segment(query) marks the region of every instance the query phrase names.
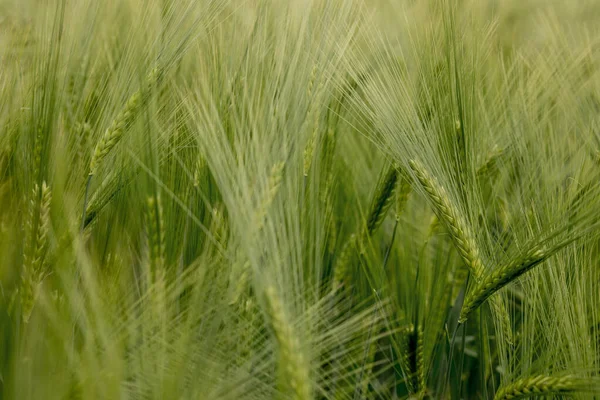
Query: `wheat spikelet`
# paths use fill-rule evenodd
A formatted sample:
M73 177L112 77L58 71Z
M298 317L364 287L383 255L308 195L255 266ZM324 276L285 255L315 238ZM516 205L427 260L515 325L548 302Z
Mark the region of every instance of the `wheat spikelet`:
M393 203L393 197L398 177L398 171L394 166L390 166L384 176L384 177L380 182L376 190L370 207L370 211L367 218L366 229L366 233L371 236L381 224L387 212Z
M307 177L312 164L312 160L314 155L318 132L318 125L314 127L314 128L311 136L307 142L306 146L303 153L303 173L304 177Z
M338 259L335 264L334 271L332 286L332 290L335 292L344 285L348 272L348 268L355 251L356 251L357 240L357 236L354 234L352 234L347 242L344 247Z
M400 349L399 360L400 366L406 377L406 384L410 393L419 393L422 389L421 381L424 381L424 373L418 369L423 366L423 343L422 332L420 339L418 331L423 331L420 329L416 329L412 323L400 329L399 333Z
M48 235L50 227L50 218L51 190L44 181L41 188L36 184L34 187L30 204L29 219L27 223L28 227L28 241L29 245L25 252L22 273L20 295L21 293L22 317L24 322L27 323L29 319L35 303L39 287L44 277L44 261L48 243Z
M512 328L512 324L508 313L506 309L502 298L497 296L490 299L490 306L493 312L497 319L499 330L503 332L504 338L509 345L513 345L514 341Z
M498 162L500 158L502 158L505 153L504 149L500 148L496 145L492 149L487 158L481 166L477 169L476 174L478 178L485 178L490 176L495 169Z
M483 281L485 269L476 243L466 224L460 217L456 209L450 200L444 189L439 184L435 178L430 176L423 166L413 159L408 163L433 204L439 219L444 225L463 260L469 269L476 283ZM500 324L505 334L507 341L512 344L512 331L510 328L510 316L501 301L501 299L497 299L492 306L494 312L500 320ZM460 319L463 322L467 319Z
M143 88L137 91L129 98L124 107L107 129L101 139L96 145L89 167L89 175L93 177L99 165L103 160L118 143L121 139L125 131L131 126L144 103L146 102L152 87L160 80L161 72L158 68L154 68L147 76Z
M267 311L275 337L279 347L279 370L282 376L284 382L288 383L291 393L291 397L295 400L308 400L312 399L312 391L310 381L310 366L302 351L302 347L293 327L288 319L280 299L279 295L273 286L268 286L265 291Z
M74 127L75 132L77 141L76 144L76 154L78 162L82 162L88 150L88 144L91 133L91 125L86 122L81 123L77 122Z
M475 241L466 225L459 215L455 207L451 202L445 190L439 184L435 178L431 177L421 164L415 160L411 160L409 164L415 175L427 194L435 209L439 219L443 223L450 234L450 236L463 260L477 281L483 276L484 270L483 264L477 247Z
M313 123L313 128L312 133L306 144L303 154L303 173L304 177L307 177L312 164L315 149L318 138L319 128L319 122L320 114L317 110L313 118L313 108L315 104L318 104L318 101L314 101L312 100L314 85L316 79L317 69L317 64L312 69L308 85L307 96L311 103L308 108L306 120ZM323 83L319 83L318 92L319 94ZM322 96L318 96L319 99Z
M159 194L147 197L147 205L146 220L148 244L150 253L150 267L148 279L151 290L151 299L153 314L156 322L163 325L159 325L163 333L165 328L166 306L166 254L165 247L166 236L161 196Z
M368 398L369 388L370 382L372 378L373 364L375 360L375 356L377 352L377 340L371 338L369 342L366 357L364 363L364 369L362 373L363 375L361 381L361 393L364 398Z
M503 400L516 399L537 396L545 396L574 393L585 390L586 386L583 380L572 375L568 375L559 377L555 377L546 375L537 375L532 377L522 378L510 384L499 389L494 398L496 400Z
M234 279L231 279L236 282L233 286L233 293L231 296L231 301L228 303L231 305L237 304L240 300L247 287L248 282L251 276L251 266L249 261L242 262L238 260L234 264L232 268L234 273L232 274Z
M488 298L507 284L528 271L545 260L550 256L550 252L545 251L535 244L524 254L509 264L498 268L478 283L473 290L470 291L466 297L461 312L460 321L466 320L469 314L483 303Z
M160 268L164 265L165 259L165 237L163 211L160 195L148 197L147 202L147 215L146 213L149 246L150 250L150 255L154 268Z
M34 181L38 180L40 176L41 165L42 149L42 131L39 127L37 133L34 139L33 162L33 177Z
M440 221L438 217L434 214L431 218L429 224L429 225L426 236L426 240L428 240L432 237L438 232L440 225Z
M255 214L256 221L254 225L256 231L261 231L264 226L264 221L268 211L277 196L283 179L283 175L285 164L284 162L277 162L272 168L269 177L267 190L258 208L256 215Z
M396 221L400 221L400 216L404 210L408 201L410 193L411 193L412 187L409 177L402 173L400 177L397 184L396 201L396 207L395 214Z
M415 390L419 398L423 398L426 391L425 367L424 352L424 342L423 327L419 325L417 328L415 335L416 335L416 346L415 353L416 351L415 380Z

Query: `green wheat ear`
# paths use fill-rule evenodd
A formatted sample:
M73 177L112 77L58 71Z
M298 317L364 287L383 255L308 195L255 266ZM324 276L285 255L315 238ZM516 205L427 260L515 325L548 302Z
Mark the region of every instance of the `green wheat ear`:
M462 309L460 318L461 322L465 321L472 312L496 292L520 276L541 263L557 251L557 248L551 251L543 250L539 245L534 245L523 254L508 264L500 267L487 276L480 282L467 295Z
M280 296L273 286L270 286L265 289L266 310L276 339L279 347L279 355L280 359L278 368L283 382L289 386L291 398L295 400L312 400L312 390L310 382L310 367L308 361L305 356L300 342L297 333L289 320L288 316L284 309Z
M122 139L123 135L135 120L141 108L147 101L152 89L159 81L162 75L162 71L158 68L154 68L147 76L144 83L144 87L137 91L129 98L124 107L107 129L96 146L90 162L89 171L90 176L95 175L98 167L110 152L119 142Z
M160 194L148 197L147 202L147 206L146 221L150 251L150 256L155 269L162 269L165 263L166 253L166 238L165 227L162 203Z
M372 235L382 223L384 218L393 203L394 193L398 179L398 171L394 166L390 166L385 173L383 177L380 181L375 192L367 219L366 228L366 232L368 235Z
M254 227L256 232L260 232L263 229L266 217L269 209L275 200L279 192L283 179L284 170L285 166L285 162L278 162L272 166L266 190L259 204L254 219L255 217Z
M352 234L344 246L341 252L339 257L336 261L334 268L334 274L332 284L332 291L335 292L339 290L346 283L349 267L349 266L356 251L358 237L354 234Z
M411 160L409 164L419 182L433 205L438 217L450 234L450 236L463 260L476 280L480 280L485 271L478 248L474 239L464 220L460 216L456 208L452 203L445 190L441 187L436 179L429 175L425 168L417 160Z
M469 269L476 283L481 282L484 278L485 268L479 250L473 237L464 220L461 218L457 209L452 203L449 197L444 189L435 178L431 176L421 163L415 160L410 160L409 165L429 198L440 221L449 233L451 238L463 260ZM512 345L512 331L509 314L500 298L493 298L491 305L494 312L499 319L499 323L502 330L505 334L507 342Z
M537 375L525 378L522 378L499 389L494 398L496 400L501 400L518 399L537 396L566 395L589 391L593 383L582 378L578 378L572 375L557 377L546 375Z
M48 236L50 228L50 206L52 198L51 190L47 184L43 182L41 188L36 184L34 187L30 204L29 219L27 223L27 230L29 234L28 242L29 244L24 255L20 294L21 294L22 314L23 321L27 323L34 307L39 287L44 278L45 273L44 262L48 244Z

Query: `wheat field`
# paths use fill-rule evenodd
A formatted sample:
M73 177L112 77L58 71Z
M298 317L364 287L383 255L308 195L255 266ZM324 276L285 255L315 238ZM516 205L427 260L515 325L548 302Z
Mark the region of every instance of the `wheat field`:
M587 0L0 0L0 399L121 399L278 400L600 398L600 1Z

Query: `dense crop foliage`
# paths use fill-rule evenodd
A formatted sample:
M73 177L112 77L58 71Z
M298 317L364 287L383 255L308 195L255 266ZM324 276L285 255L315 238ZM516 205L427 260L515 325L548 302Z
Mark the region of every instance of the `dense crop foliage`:
M600 394L600 5L597 1L391 0L0 0L0 399L431 399L598 398Z

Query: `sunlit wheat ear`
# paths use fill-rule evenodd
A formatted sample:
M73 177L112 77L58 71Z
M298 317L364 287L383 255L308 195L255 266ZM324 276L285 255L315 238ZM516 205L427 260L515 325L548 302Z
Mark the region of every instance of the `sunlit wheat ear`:
M514 260L505 266L501 266L485 277L467 294L461 312L460 320L465 321L471 313L497 291L520 276L541 263L557 251L557 249L545 250L541 245L534 245Z
M531 397L559 395L567 395L579 393L589 392L594 389L594 383L587 379L569 375L557 377L548 375L538 375L525 378L522 378L499 389L494 398L496 400L501 400L518 399ZM597 390L598 383L595 384Z
M89 167L89 176L95 175L98 167L110 152L119 142L122 138L125 132L135 120L138 115L140 110L148 99L152 89L161 78L162 72L159 68L154 68L147 76L144 83L144 87L137 91L130 97L121 111L112 122L96 145Z
M483 276L484 268L477 245L464 221L460 216L456 208L452 203L445 190L439 184L436 179L431 176L419 162L415 160L411 160L409 164L419 182L425 191L431 202L441 222L449 232L450 236L463 260L476 280L478 280Z
M44 277L45 273L44 261L48 245L48 237L50 226L50 205L52 197L50 189L44 181L40 190L39 185L35 184L30 202L30 208L27 225L28 237L28 248L25 250L20 293L21 293L22 313L23 321L27 323L34 307L39 287Z
M278 344L279 356L279 362L278 367L282 380L289 388L291 398L295 400L307 400L312 399L312 392L310 378L310 366L309 362L305 356L299 339L285 311L277 290L273 286L269 286L265 289L266 311L270 321L272 329Z

